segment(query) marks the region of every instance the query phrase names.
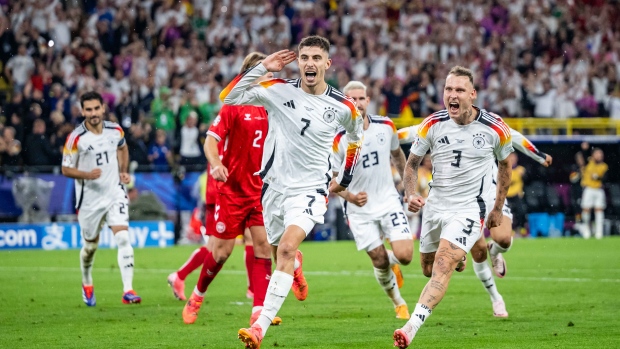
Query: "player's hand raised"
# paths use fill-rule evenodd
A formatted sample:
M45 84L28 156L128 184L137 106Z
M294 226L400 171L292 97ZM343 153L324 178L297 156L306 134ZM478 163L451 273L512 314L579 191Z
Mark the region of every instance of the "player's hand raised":
M282 70L286 65L292 62L297 58L295 52L288 50L281 50L270 55L265 58L262 63L269 72L278 72Z
M365 192L360 192L357 194L353 194L349 192L349 201L357 206L361 207L365 205L367 202L367 193Z
M122 184L129 184L130 180L131 182L131 178L129 174L130 173L122 172L124 173L120 173L120 180Z
M487 218L486 227L489 229L500 226L502 222L503 216L501 209L492 209Z
M222 165L215 167L211 169L211 174L215 180L223 182L226 182L229 175L226 167Z
M100 168L96 168L91 171L87 173L87 177L86 179L92 180L97 179L100 177L102 172Z
M547 154L545 160L545 161L542 165L545 167L549 167L552 163L553 159L550 155Z
M420 211L425 204L425 199L421 196L417 194L413 194L415 195L409 195L407 199L408 206L408 210L414 213L416 213Z

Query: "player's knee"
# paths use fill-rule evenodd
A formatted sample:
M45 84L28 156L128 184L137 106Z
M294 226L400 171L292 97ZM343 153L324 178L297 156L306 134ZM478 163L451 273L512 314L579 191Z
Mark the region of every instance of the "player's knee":
M385 269L389 268L390 265L389 260L386 254L386 256L377 256L374 258L371 257L371 260L374 267L378 269Z
M411 252L407 253L395 253L395 256L402 265L409 265L411 262L413 257Z
M114 235L118 248L131 247L131 245L128 232L127 230L121 230Z
M281 242L278 247L278 260L285 261L294 260L296 254L297 248L290 243L286 242Z
M478 243L476 243L472 248L470 252L471 252L472 258L476 263L481 263L486 261L487 257L487 250L486 245L482 245Z
M432 265L423 264L422 267L422 271L424 275L425 276L429 278L432 276Z
M501 247L505 249L506 249L510 248L512 241L512 240L511 236L502 236L495 239L496 238L493 239L495 243L496 243Z
M83 245L83 249L86 254L91 255L95 253L98 247L98 243L97 242L93 242L85 241Z

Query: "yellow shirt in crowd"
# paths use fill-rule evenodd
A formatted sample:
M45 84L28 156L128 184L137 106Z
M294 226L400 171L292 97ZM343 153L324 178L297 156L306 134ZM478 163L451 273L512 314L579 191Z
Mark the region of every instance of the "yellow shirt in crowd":
M605 162L597 163L593 160L590 160L587 165L583 168L582 173L582 178L581 183L582 187L586 187L596 189L602 188L602 178L608 170L608 166Z
M512 171L511 180L507 195L508 199L516 196L523 197L524 193L523 192L524 183L523 185L523 177L526 172L524 166L516 166Z

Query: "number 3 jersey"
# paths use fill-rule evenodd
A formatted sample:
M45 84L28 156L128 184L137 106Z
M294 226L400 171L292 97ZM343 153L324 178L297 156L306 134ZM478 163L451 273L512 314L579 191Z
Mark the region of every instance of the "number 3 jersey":
M483 209L483 199L487 198L491 189L495 188L492 184L493 179L496 175L494 168L495 160L505 160L513 150L509 127L496 115L490 113L483 109L475 108L479 111L476 118L472 123L465 125L459 125L450 118L446 110L439 111L426 118L419 126L410 151L417 156L424 156L430 148L433 168L431 188L427 200L427 206L435 211L478 210Z
M399 195L394 185L390 159L392 151L398 149L400 145L394 124L389 118L370 115L368 116L370 123L368 129L364 131L363 145L359 160L355 169L353 179L348 188L349 193L367 192L367 204L361 207L344 201L345 214L365 215L368 219L381 217L395 207L402 208ZM343 162L346 155L346 149L348 141L345 131L341 130L334 139L332 160L334 168L338 169Z
M348 99L339 91L329 86L323 94L317 95L308 94L301 89L301 79L292 80L274 79L251 85L256 79L266 74L267 70L262 64L258 65L237 76L220 94L220 99L227 104L241 105L247 104L264 106L267 111L269 120L268 132L265 142L260 175L270 188L282 193L297 192L310 189L322 190L326 192L331 175L330 160L331 149L338 127L342 125L350 136L345 164L339 172L339 183L346 187L351 182L353 170L359 154L363 129L362 118L359 114L352 100Z
M75 168L81 171L89 172L96 168L101 169L101 177L92 180L75 179L76 210L105 206L112 204L116 201L125 197L125 192L120 182L119 166L117 156L117 148L125 144L124 133L121 127L115 123L104 121L102 134L94 134L87 129L84 123L80 124L68 137L64 147L63 154L62 166L66 167Z

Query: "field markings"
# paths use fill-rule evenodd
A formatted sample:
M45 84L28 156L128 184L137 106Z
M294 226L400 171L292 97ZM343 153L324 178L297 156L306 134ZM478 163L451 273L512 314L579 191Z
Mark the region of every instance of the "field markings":
M578 283L591 282L614 283L620 283L620 279L606 278L580 278L558 277L540 277L518 276L510 276L503 280L508 281L512 280L519 281L561 282L569 282ZM74 267L36 267L6 266L0 266L0 271L7 271L20 272L24 271L41 272L80 272L80 268ZM374 276L374 272L361 270L359 271L350 271L344 270L339 272L331 271L304 271L304 275L334 277L370 277ZM137 268L133 270L138 273L168 274L175 270L169 269L153 269ZM238 275L246 275L246 270L222 270L219 274ZM93 268L93 271L100 272L117 272L118 268ZM404 273L405 278L424 279L428 279L420 274L408 274ZM460 276L467 279L477 280L477 276L469 275Z

